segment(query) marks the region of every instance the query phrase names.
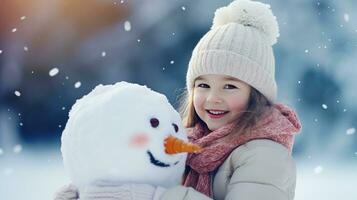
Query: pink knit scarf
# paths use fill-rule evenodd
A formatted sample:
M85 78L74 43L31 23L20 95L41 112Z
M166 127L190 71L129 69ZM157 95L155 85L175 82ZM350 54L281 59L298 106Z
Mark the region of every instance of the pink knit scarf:
M232 123L211 132L199 123L193 128L188 129L188 136L190 141L205 148L203 150L200 154L189 154L186 162L188 172L184 178L183 185L189 187L193 187L198 191L212 198L213 197L212 184L209 174L218 168L225 160L235 148L253 139L270 139L279 143L288 148L291 154L294 141L294 134L300 131L301 127L300 121L294 111L285 105L279 104L275 104L272 108L263 113L255 125L251 128L249 132L233 137L229 137L236 126L236 123Z

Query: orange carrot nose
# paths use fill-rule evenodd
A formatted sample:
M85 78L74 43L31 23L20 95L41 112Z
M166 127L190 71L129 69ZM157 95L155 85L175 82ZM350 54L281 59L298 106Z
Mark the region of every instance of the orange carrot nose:
M200 146L190 143L184 141L175 137L171 136L170 136L165 139L164 144L165 148L165 152L168 154L174 154L186 152L189 153L199 153L202 149Z

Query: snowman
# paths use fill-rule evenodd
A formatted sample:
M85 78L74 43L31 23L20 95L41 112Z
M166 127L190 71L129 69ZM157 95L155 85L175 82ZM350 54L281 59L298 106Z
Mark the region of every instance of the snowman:
M80 199L100 199L101 195L113 196L118 195L118 199L131 188L129 183L144 184L161 188L168 188L179 185L185 168L185 163L188 152L195 153L200 151L199 147L189 143L179 115L171 105L165 96L141 85L124 82L120 82L113 85L99 85L87 95L76 101L69 113L69 118L61 138L61 148L64 165L73 184L78 188Z

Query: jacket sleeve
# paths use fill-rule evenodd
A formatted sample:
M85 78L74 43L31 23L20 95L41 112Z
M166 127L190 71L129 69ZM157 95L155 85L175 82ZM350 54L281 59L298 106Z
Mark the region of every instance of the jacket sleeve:
M224 200L231 200L235 199L240 200L268 200L272 199L277 200L292 200L294 196L296 181L296 168L295 163L287 148L276 142L264 139L260 139L251 141L239 147L232 152L231 160L234 171L227 187L227 193Z
M54 200L77 200L79 198L79 194L78 189L74 184L70 183L70 184L62 186L60 189L58 189L54 195Z

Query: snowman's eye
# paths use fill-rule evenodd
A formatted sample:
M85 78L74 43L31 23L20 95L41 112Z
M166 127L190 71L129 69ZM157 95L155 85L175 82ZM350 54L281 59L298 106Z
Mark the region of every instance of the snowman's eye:
M174 124L172 124L176 133L177 133L179 128L178 127L177 125L173 123Z
M151 118L150 121L152 127L155 128L159 126L159 120L156 118Z

